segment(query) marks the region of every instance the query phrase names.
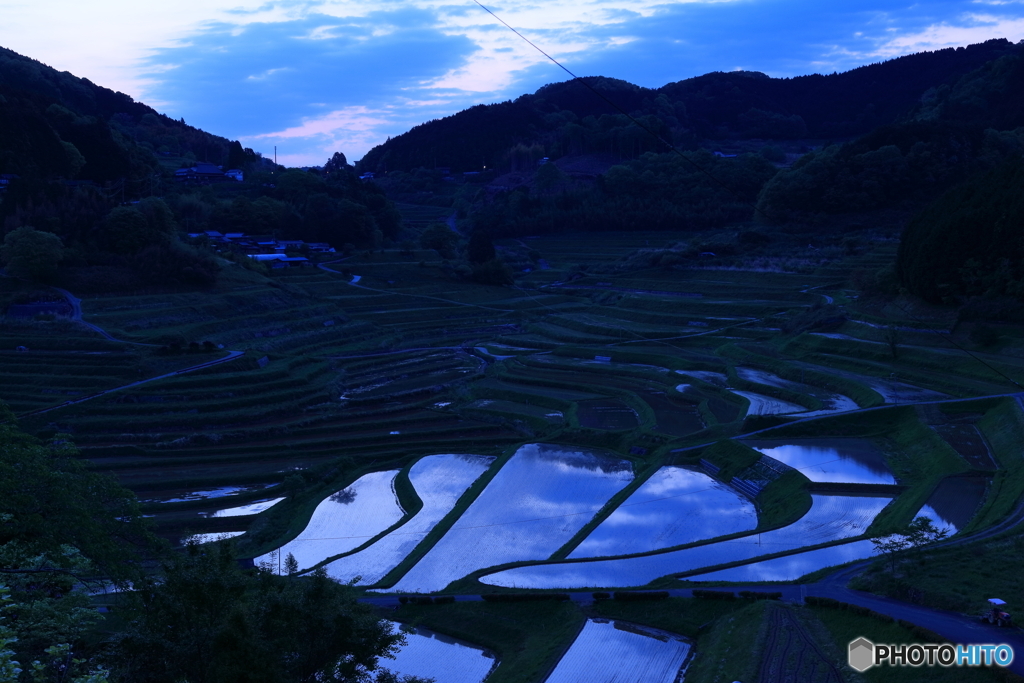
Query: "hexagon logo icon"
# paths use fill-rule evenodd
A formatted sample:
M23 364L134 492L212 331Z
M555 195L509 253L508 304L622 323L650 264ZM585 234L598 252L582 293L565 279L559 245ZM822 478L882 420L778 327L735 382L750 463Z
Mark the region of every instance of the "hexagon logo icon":
M848 652L848 662L851 667L858 672L863 672L873 666L874 650L874 644L865 638L861 637L849 643Z

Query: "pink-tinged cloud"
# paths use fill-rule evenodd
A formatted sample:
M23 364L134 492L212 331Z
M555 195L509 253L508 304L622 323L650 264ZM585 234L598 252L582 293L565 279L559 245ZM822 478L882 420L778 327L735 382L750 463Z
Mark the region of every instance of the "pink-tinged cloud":
M879 56L891 57L919 51L932 50L983 42L995 37L1002 37L1014 42L1024 39L1024 18L1010 17L987 14L970 14L962 16L957 24L946 22L930 26L919 32L900 35L884 42L875 54Z
M322 116L303 119L302 124L279 131L249 136L241 141L245 144L250 140L262 142L264 147L268 144L276 144L278 148L278 161L286 165L304 166L322 164L336 151L342 151L350 160L358 159L373 146L380 143L384 135L380 129L395 125L385 111L371 109L364 106L355 106L333 111Z

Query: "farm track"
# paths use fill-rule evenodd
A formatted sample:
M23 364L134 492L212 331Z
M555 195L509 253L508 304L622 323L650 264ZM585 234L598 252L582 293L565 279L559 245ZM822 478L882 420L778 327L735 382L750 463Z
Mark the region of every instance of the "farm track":
M840 673L792 613L788 609L772 606L770 611L766 642L759 679L759 683L789 683L796 681L803 683L844 683Z
M244 355L245 351L228 351L228 355L222 358L202 363L179 370L112 388L73 400L67 401L58 405L40 409L16 415L18 419L44 414L62 408L78 404L116 392L135 387L159 380L178 376L199 370L215 366L235 359Z

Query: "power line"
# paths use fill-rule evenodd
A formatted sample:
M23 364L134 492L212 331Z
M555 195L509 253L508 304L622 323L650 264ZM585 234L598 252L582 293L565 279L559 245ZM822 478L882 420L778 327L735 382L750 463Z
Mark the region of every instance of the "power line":
M750 206L755 212L768 220L768 216L753 203L745 199L734 189L719 179L688 157L674 145L666 140L642 123L611 99L607 97L527 38L521 33L484 5L478 0L473 0L478 6L557 66L571 76L573 80L579 82L597 96L629 119L634 124L657 140L699 172L734 196L741 202Z

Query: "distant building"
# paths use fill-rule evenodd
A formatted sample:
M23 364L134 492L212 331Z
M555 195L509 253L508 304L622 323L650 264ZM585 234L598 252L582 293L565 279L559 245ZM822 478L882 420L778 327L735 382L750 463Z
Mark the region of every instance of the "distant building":
M232 179L238 182L242 182L244 179L244 174L242 170L236 169L230 169L224 172L224 176Z
M202 162L204 163L198 163L190 167L180 168L175 172L175 179L181 182L191 182L199 184L206 184L218 182L232 181L237 179L232 177L230 179L224 172L222 167L213 164Z

